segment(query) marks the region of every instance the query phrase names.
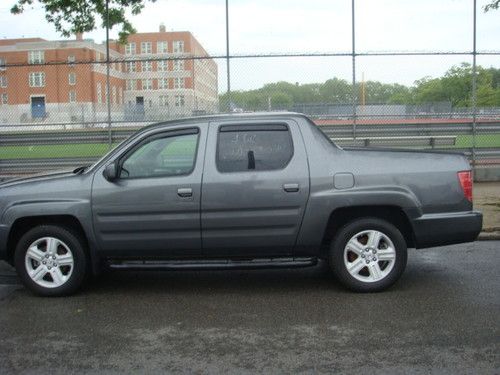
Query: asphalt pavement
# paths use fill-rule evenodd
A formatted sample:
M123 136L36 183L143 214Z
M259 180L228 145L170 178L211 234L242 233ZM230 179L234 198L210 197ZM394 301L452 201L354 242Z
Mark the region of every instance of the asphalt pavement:
M402 279L389 291L376 294L354 294L345 290L329 276L324 266L295 270L171 272L113 272L92 281L77 295L64 298L37 298L20 286L5 266L0 269L0 330L0 373L52 374L89 373L204 373L212 374L259 373L279 374L302 373L388 374L395 373L499 374L500 367L500 241L483 241L474 243L410 252L408 266Z

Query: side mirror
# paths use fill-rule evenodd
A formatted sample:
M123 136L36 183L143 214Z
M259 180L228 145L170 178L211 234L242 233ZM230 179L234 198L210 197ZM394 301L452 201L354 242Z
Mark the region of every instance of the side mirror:
M118 177L118 167L116 162L112 162L111 164L106 165L106 166L103 172L103 176L109 181L113 181L117 179Z

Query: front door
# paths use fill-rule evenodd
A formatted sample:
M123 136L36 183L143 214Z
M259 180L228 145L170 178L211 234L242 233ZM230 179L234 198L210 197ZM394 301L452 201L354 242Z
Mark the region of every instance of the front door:
M202 236L204 253L208 256L269 256L291 254L295 244L309 193L309 173L304 143L297 124L293 121L253 121L241 123L211 123L208 136L202 192Z
M31 110L32 118L43 118L46 116L45 103L45 97L31 97Z
M206 136L206 131L196 127L191 127L152 134L142 139L116 159L119 166L119 178L112 181L105 180L101 169L95 173L92 192L92 204L94 229L100 249L105 256L162 257L195 255L201 253L200 206L203 155L197 151Z

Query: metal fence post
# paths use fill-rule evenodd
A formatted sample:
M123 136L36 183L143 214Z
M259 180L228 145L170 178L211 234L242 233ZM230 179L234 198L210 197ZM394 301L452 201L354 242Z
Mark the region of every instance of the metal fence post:
M226 54L227 76L227 94L228 106L228 110L231 111L231 95L230 74L230 61L229 34L229 13L228 9L229 3L228 5L229 0L225 1L226 23Z
M472 156L472 167L474 171L476 167L476 128L477 106L477 72L476 57L477 53L476 42L476 21L477 17L476 12L476 6L477 0L473 0L473 49L472 54L473 58L472 75Z
M111 120L111 104L110 75L110 59L109 36L109 0L106 0L106 91L107 111L108 133L108 145L110 150L112 147L112 130L111 125L112 127Z
M352 99L353 121L352 126L353 139L356 140L356 134L357 112L357 103L356 80L356 67L355 32L355 0L352 0L352 59Z

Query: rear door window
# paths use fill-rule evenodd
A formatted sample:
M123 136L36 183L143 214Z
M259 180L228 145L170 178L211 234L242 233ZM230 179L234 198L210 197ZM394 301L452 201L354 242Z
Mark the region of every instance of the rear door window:
M217 155L216 161L218 170L225 173L234 172L257 171L266 171L283 169L290 161L293 155L293 144L291 135L288 126L283 124L276 125L228 125L220 127L218 136Z

